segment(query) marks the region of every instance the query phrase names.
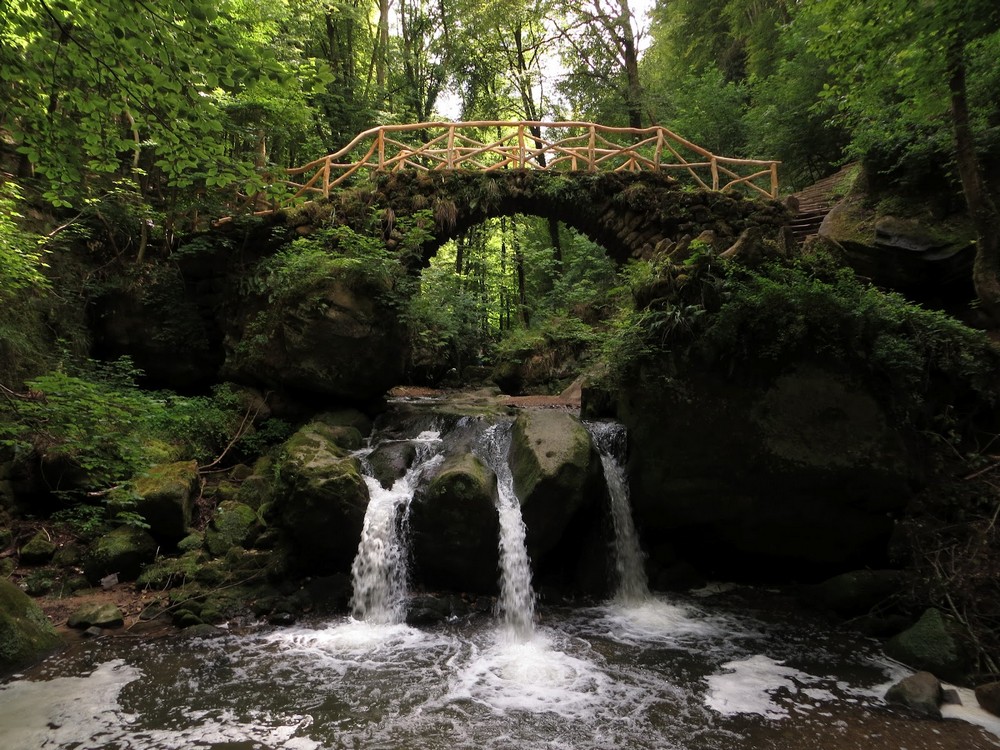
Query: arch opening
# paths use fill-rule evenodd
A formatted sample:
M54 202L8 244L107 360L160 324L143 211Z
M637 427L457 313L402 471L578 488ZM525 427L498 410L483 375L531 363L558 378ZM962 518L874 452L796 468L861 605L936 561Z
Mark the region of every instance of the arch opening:
M407 313L412 345L408 373L414 384L431 386L494 381L508 394L557 393L578 376L614 311L625 301L617 265L604 247L558 219L518 212L485 218L437 244L421 273Z

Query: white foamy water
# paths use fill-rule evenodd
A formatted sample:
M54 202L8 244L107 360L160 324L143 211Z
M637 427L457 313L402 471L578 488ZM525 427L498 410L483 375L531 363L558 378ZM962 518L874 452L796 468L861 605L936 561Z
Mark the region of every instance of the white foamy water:
M495 641L484 649L474 648L469 659L450 681L450 687L444 702L470 700L500 714L516 711L536 713L548 712L570 720L590 718L612 688L613 679L593 662L561 651L553 643L552 635L537 630L530 640L508 637L507 633L499 632Z
M724 623L716 618L709 617L692 607L679 605L662 598L651 596L646 599L635 603L623 604L616 600L607 605L590 610L595 616L586 627L590 632L601 633L618 642L631 645L666 643L678 645L680 641L694 637L706 638L721 633L725 627Z
M755 655L746 659L731 661L721 665L722 672L708 677L709 691L705 698L706 705L724 715L745 714L758 714L771 719L788 716L788 707L775 701L775 693L783 687L787 692L798 693L798 683L812 682L811 677L764 655Z
M535 596L531 582L531 567L525 544L526 529L521 515L520 504L515 492L513 478L508 461L511 438L511 424L496 424L488 427L479 442L477 452L497 477L497 505L500 529L499 550L501 573L501 590L498 606L506 627L518 638L525 641L530 639L534 630Z
M75 743L97 747L118 727L129 724L134 718L123 711L117 700L124 686L142 677L141 672L118 658L100 665L88 675L80 677L60 677L46 681L13 683L0 688L0 744L6 750L35 750L46 747L60 747Z
M417 456L409 470L388 489L383 488L378 480L370 476L364 476L370 496L357 553L352 565L352 577L353 589L351 605L355 617L374 623L387 624L402 622L405 617L408 586L408 558L407 519L409 506L420 479L425 472L443 459L433 452L440 442L439 432L424 431L417 438Z

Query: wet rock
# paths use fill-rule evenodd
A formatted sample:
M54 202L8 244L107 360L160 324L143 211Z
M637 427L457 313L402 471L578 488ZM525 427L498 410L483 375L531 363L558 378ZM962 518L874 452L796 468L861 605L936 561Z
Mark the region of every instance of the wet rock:
M438 624L469 613L468 604L458 596L418 595L410 598L406 615L406 623L413 626Z
M975 692L977 701L984 710L996 716L1000 716L1000 682L992 682L976 687Z
M28 565L43 565L48 563L53 557L57 549L56 545L49 540L43 533L39 532L27 543L20 549L19 556L22 563Z
M121 527L101 536L89 546L83 560L84 573L92 584L97 585L102 578L116 572L120 580L135 580L141 571L142 566L152 561L156 555L157 545L154 539L143 530L129 527Z
M358 460L350 456L337 442L338 432L323 422L311 422L296 432L283 446L276 473L281 479L280 490L268 512L290 541L290 551L296 564L310 573L322 575L349 570L359 541L369 497Z
M905 707L919 714L937 719L942 719L940 708L942 700L942 686L937 677L925 670L905 678L891 687L887 692L885 698L887 702Z
M83 632L82 635L87 638L98 638L104 636L104 631L102 628L95 626L86 628Z
M586 505L596 500L599 491L600 461L592 447L589 434L579 420L567 412L552 410L533 410L520 413L514 424L509 460L514 480L514 488L521 505L522 516L526 527L526 544L532 560L540 560L559 542L576 514Z
M0 527L0 551L6 550L8 548L13 544L13 534L10 529L6 528Z
M372 469L373 475L384 488L388 489L398 479L404 476L416 457L416 448L413 443L405 441L384 442L368 455L368 461Z
M205 546L213 556L222 556L232 547L249 547L253 542L259 530L259 520L255 511L247 505L232 501L225 501L217 508L209 527L205 533Z
M183 628L179 635L185 638L216 638L226 635L226 631L213 625L205 623L197 623Z
M416 494L410 510L410 523L416 578L427 587L463 591L491 592L496 590L497 580L499 523L494 498L495 476L473 453L462 453L447 458L425 487Z
M913 626L890 639L886 645L886 654L914 668L929 671L956 682L962 680L969 666L967 656L961 645L957 626L947 618L937 608L929 608Z
M41 658L61 645L62 641L48 620L34 601L7 579L0 578L0 673L4 673L25 665Z
M108 603L109 604L88 604L77 609L68 618L67 625L72 628L83 629L92 627L105 628L116 628L124 625L124 618L122 613L116 605Z
M345 611L352 595L352 580L347 574L336 574L338 575L311 578L303 587L308 596L309 606L314 612L326 614Z
M134 487L137 496L135 510L149 525L149 532L159 543L172 547L187 534L187 529L191 522L192 507L200 486L196 462L192 460L158 465L151 468L142 476L135 480Z

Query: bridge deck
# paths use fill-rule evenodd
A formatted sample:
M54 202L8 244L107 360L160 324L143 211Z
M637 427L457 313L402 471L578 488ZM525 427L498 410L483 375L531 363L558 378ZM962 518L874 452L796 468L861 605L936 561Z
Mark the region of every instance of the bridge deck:
M413 169L423 171L525 169L571 172L671 170L688 179L698 188L723 192L742 190L773 199L778 195L778 161L742 159L716 155L659 125L640 129L613 127L584 122L504 121L476 121L472 122L435 122L378 126L358 134L346 147L287 172L274 183L283 187L283 194L261 208L259 195L249 198L261 214L301 201L328 197L331 190L362 171L374 173Z

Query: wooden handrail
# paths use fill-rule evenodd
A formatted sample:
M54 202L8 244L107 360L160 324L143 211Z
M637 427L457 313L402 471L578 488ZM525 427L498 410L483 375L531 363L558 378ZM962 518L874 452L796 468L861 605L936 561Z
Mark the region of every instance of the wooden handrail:
M701 188L724 192L741 189L773 199L778 197L778 161L733 158L716 155L661 126L641 128L615 127L586 122L510 121L485 120L468 122L427 122L415 124L382 125L363 131L341 149L296 168L286 170L279 181L291 190L287 203L306 197L328 197L332 190L364 168L374 173L412 168L422 171L457 170L491 171L499 168L542 169L550 171L682 171ZM497 129L497 138L484 142L473 136L481 129ZM387 136L406 133L425 136L410 143ZM366 141L372 141L360 157L350 157ZM543 131L567 132L563 137L544 137ZM256 213L272 213L274 207ZM439 129L444 133L427 137Z

